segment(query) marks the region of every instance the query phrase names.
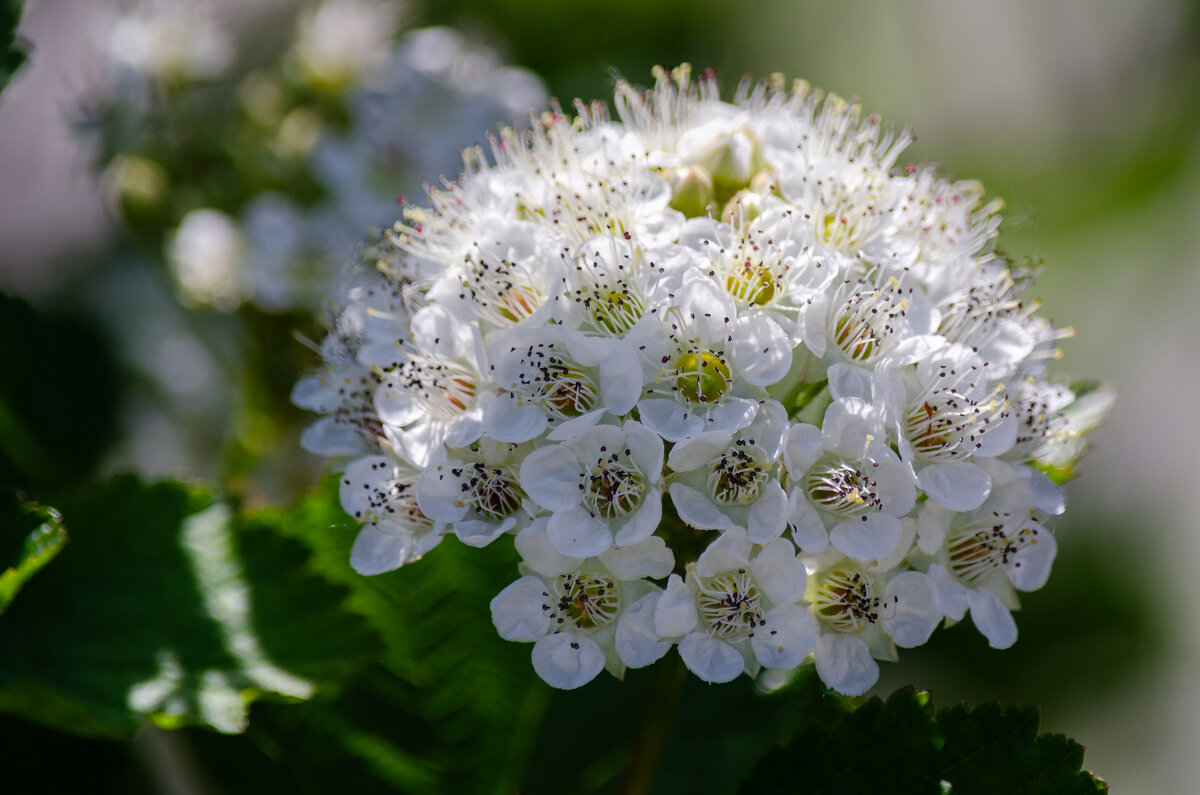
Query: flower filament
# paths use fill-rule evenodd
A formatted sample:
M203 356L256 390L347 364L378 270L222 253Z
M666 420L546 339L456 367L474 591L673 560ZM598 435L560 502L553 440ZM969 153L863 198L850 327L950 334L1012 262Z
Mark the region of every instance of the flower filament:
M640 506L645 489L643 476L629 458L627 449L622 457L619 452L601 456L584 476L584 483L580 485L584 490L584 504L592 515L611 520L628 516Z
M551 586L552 593L542 593L549 601L541 606L554 624L554 633L570 628L565 626L568 621L581 630L595 630L607 625L617 618L620 612L620 592L614 580L597 573L578 571L559 575Z
M877 491L877 482L869 477L864 466L871 459L864 459L864 463L856 464L839 457L828 456L811 468L805 478L805 486L809 499L818 508L843 517L855 516L873 510L880 511L884 507Z
M494 522L499 522L516 512L521 506L521 492L514 477L499 468L486 466L482 463L475 462L452 468L451 472L461 483L461 497L454 503L460 507L466 506L483 519Z
M1015 554L1026 547L1037 543L1038 528L1034 525L1022 523L1017 529L1006 525L1007 516L998 516L996 521L973 523L952 534L948 543L950 571L961 580L970 584L977 582L999 568L1010 564L1020 566L1019 561L1014 561Z
M904 288L900 280L890 276L883 286L876 286L865 280L861 281L842 302L834 315L830 337L848 359L861 364L869 364L883 354L901 330L898 325L906 313L912 288Z
M402 393L411 397L434 419L443 422L453 420L475 405L479 378L473 370L456 361L441 357L416 355L399 364L390 379Z
M759 496L768 478L766 468L755 453L756 447L739 442L738 447L728 450L710 463L707 484L710 495L719 503L730 505L744 505L754 502Z
M877 622L883 615L884 606L876 595L871 580L861 569L851 566L838 566L827 572L820 580L813 603L817 617L841 632L856 633Z
M698 597L698 611L711 636L733 642L754 636L756 630L765 625L761 593L746 569L738 569L700 580Z

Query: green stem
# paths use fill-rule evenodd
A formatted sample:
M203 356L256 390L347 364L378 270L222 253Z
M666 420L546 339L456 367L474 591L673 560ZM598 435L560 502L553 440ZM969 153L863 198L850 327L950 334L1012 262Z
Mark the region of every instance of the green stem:
M640 721L630 747L629 761L622 775L619 791L622 795L645 795L652 791L659 763L679 701L685 673L682 661L677 655L671 655L668 659L660 661L652 670L653 677Z

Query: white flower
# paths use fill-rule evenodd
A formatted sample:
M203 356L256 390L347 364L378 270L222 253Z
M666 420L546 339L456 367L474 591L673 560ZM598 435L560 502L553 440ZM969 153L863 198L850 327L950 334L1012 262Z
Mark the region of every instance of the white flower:
M418 506L414 489L416 474L403 464L385 456L374 455L358 459L349 465L340 477L339 496L343 508L363 525L351 551L351 565L361 574L370 575L389 571L417 560L441 541L443 534Z
M858 398L841 398L833 402L826 412L822 428L803 423L790 427L784 458L791 486L789 522L797 545L810 555L822 552L828 542L845 555L862 562L881 560L891 556L902 536L901 518L915 505L916 491L910 468L884 443L883 427L874 409Z
M799 665L813 649L814 623L802 601L806 586L805 567L785 539L770 541L752 556L752 545L743 529L735 528L722 533L688 569L686 583L677 575L671 575L666 590L657 601L654 619L655 629L662 638L677 639L679 653L688 669L707 682L728 682L745 672L755 677L761 667L789 670Z
M657 375L647 386L638 407L643 423L669 441L680 441L705 431L737 430L751 423L759 399L766 397L763 387L781 379L791 366L791 348L782 329L767 316L749 313L739 317L733 299L706 276L694 271L685 274L684 283L672 306L658 313L658 325L644 324L636 335L644 360L657 368Z
M478 439L481 433L484 404L493 396L484 386L485 360L477 329L462 323L441 305L430 305L419 310L412 318L412 352L385 376L375 393L374 404L381 422L396 434L398 445L415 464L424 465L439 446L463 447Z
M809 597L819 628L814 654L817 671L826 685L845 695L862 695L879 677L875 659L896 660L895 646L912 647L923 645L943 617L937 602L937 593L929 576L915 571L903 571L890 575L873 576L853 562L843 559L811 577Z
M537 508L529 503L519 486L516 468L521 461L514 446L485 440L473 448L438 454L435 461L421 471L415 485L417 503L422 513L434 521L435 529L441 532L448 523L456 536L468 546L484 547L506 532L514 532L527 524Z
M1014 590L1031 591L1041 588L1047 580L1057 549L1054 537L1036 518L1039 505L1062 512L1062 503L1054 500L1052 492L1040 487L1042 475L1036 472L1037 477L1015 477L980 509L970 514L953 516L944 534L944 541L928 566L928 573L937 588L939 609L952 621L961 620L969 609L972 620L993 648L1007 648L1016 641L1018 630L1010 612L1018 606Z
M586 684L605 668L620 678L626 666L643 667L662 657L670 646L649 633L645 613L659 589L645 578L663 578L673 567L673 556L659 537L652 537L634 545L581 559L561 554L549 540L544 518L517 534L516 545L523 558L523 576L503 590L491 603L492 619L500 635L510 641L533 642L532 659L535 670L550 686L569 690Z
M648 539L658 526L662 512L662 471L664 451L662 439L637 422L629 419L622 426L598 425L567 441L538 449L528 455L520 468L520 484L533 501L552 513L547 528L550 540L561 553L578 557L597 556L613 546L629 546Z
M788 425L786 412L778 402L768 399L759 406L754 420L749 426L736 432L722 431L703 433L675 446L668 459L668 466L677 473L669 488L672 501L681 519L693 528L724 530L740 526L754 543L764 544L779 536L787 524L788 499L779 481L779 461L782 454Z
M642 369L637 357L628 347L607 339L590 337L571 329L551 325L538 328L523 326L496 336L489 355L491 376L502 391L498 398L489 402L483 416L484 431L495 440L524 443L552 428L551 438L564 438L570 435L570 427L595 423L607 411L620 418L631 410L642 392Z

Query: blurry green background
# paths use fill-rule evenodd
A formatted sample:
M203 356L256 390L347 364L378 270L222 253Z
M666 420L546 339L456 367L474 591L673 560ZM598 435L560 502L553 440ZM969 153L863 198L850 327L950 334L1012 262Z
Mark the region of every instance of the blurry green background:
M1041 704L1044 729L1071 735L1087 746L1086 767L1111 782L1115 792L1189 792L1200 778L1200 597L1200 411L1200 73L1200 13L1188 2L922 0L903 4L872 3L595 0L443 0L407 10L406 25L451 24L479 36L543 78L551 93L563 99L609 97L615 72L647 84L651 65L689 61L698 69L713 67L730 93L742 75L781 72L862 102L865 108L917 131L907 160L939 162L953 176L979 179L1007 204L1000 244L1010 255L1045 260L1036 291L1054 322L1078 329L1056 370L1062 378L1097 377L1121 392L1116 415L1093 439L1097 449L1068 488L1069 512L1055 524L1061 551L1048 587L1024 598L1017 646L996 653L969 626L938 633L930 644L887 666L877 692L885 694L906 683L932 691L938 706L959 700ZM98 7L73 0L43 0L30 5L20 31L34 44L31 59L0 101L0 289L44 306L84 284L116 233L69 117L89 87L87 76L98 55L87 28ZM0 750L18 748L5 737L56 744L80 762L128 753L129 782L144 780L155 756L189 753L150 733L132 751L48 734L6 719L0 722ZM293 9L285 0L248 4L217 2L222 18L241 33L243 46ZM321 463L308 456L305 470L315 484ZM172 429L146 427L146 445Z

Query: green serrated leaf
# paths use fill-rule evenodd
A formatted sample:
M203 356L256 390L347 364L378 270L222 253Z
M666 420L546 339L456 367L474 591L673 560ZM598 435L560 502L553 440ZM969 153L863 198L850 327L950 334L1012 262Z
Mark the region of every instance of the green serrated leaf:
M1038 734L1040 720L1038 708L987 704L968 710L964 704L940 710L937 715L939 732L944 741L937 758L938 774L950 784L953 795L1003 795L1048 793L1067 795L1107 791L1107 785L1082 769L1084 747L1062 735Z
M363 620L342 607L346 592L305 571L306 550L264 526L245 527L229 505L179 483L144 484L125 477L58 503L72 538L53 563L28 583L0 620L0 709L64 731L115 736L133 732L148 718L166 728L202 722L226 733L244 730L248 704L263 695L293 699L310 698L322 684L335 682L380 648Z
M0 615L4 612L24 584L54 558L68 541L67 533L57 510L32 503L20 502L14 495L6 494L0 500L0 524L5 535L22 533L32 524L36 524L25 538L19 558L16 563L0 573Z
M1107 784L1082 771L1083 747L1060 735L1038 734L1039 717L1037 708L984 705L971 710L961 705L934 712L928 695L903 688L885 702L875 697L858 706L850 700L826 696L801 714L792 738L763 756L739 790L744 793L780 793L841 792L976 795L1066 795L1107 791Z

